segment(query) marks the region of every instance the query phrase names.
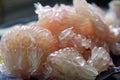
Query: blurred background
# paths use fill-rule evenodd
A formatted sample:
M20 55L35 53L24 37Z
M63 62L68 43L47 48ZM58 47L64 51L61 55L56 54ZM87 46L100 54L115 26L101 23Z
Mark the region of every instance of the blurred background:
M35 9L33 5L33 3L39 2L43 5L47 5L54 6L57 2L58 4L62 3L67 4L72 4L72 0L0 0L0 25L4 25L3 24L10 22L8 23L18 20L22 20L23 18L23 20L27 18L33 20L37 20L37 16L34 11ZM99 6L107 8L108 7L108 3L112 0L86 0L90 3L95 3ZM1 29L1 26L0 27Z

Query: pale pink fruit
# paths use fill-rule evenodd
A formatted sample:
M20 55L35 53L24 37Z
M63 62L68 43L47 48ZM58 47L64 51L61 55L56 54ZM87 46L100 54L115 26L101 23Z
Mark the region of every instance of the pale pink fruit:
M47 57L51 52L55 51L58 47L56 46L57 42L55 38L53 36L50 31L41 27L35 25L33 26L20 26L16 27L2 36L0 47L1 51L3 60L7 71L7 74L9 74L13 76L19 77L28 78L32 75L32 76L36 75L40 75L42 67L43 67L44 63L45 62Z
M103 41L98 38L95 39L94 37L94 39L88 38L83 35L74 33L72 29L73 28L69 28L64 30L59 34L59 40L61 49L62 48L69 47L73 47L77 49L82 55L86 60L90 57L92 49L97 46L98 47L105 47L103 48L107 51L109 51L108 48L108 44L107 46L106 42Z
M47 67L46 65L47 69L45 78L46 77L55 78L59 80L83 80L85 79L90 80L94 80L96 75L98 75L98 73L95 68L88 64L86 62L84 58L79 53L76 49L72 48L63 48L65 49L61 49L57 51L56 51L49 56L47 62Z
M96 68L97 71L100 72L107 70L110 65L111 59L109 53L102 47L94 47L91 52L91 56L88 61L88 63L89 63Z
M105 21L102 21L99 15L94 11L98 11L94 9L90 6L91 5L87 3L86 0L73 0L73 6L62 5L58 6L59 5L54 6L53 8L48 6L42 7L43 6L39 4L35 6L37 7L36 12L38 14L39 18L38 23L39 25L44 27L50 30L54 35L58 35L61 31L67 28L73 27L75 33L79 33L85 35L85 36L94 37L98 37L103 40L109 42L115 42L119 40L120 39L120 35L116 35L114 34L115 32L110 30L108 26L103 22ZM118 33L120 34L120 30ZM107 37L109 38L106 38Z

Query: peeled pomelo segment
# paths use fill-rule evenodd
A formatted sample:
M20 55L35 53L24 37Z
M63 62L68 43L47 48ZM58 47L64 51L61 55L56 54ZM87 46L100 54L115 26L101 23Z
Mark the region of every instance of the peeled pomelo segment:
M77 34L73 32L73 28L74 27L70 28L64 30L60 33L58 37L59 37L60 47L62 48L69 47L73 47L77 49L82 55L86 60L90 57L92 49L96 46L98 47L102 47L101 46L105 48L105 50L109 51L108 46L106 43L98 38L95 38L91 39L93 38L88 38L81 34Z
M72 80L80 80L85 79L90 80L94 80L96 75L98 75L98 73L95 68L87 64L83 57L79 53L77 50L71 47L72 48L67 48L61 49L50 54L47 60L47 63L49 66L50 71L49 69L48 72L45 72L50 74L45 75L51 77L56 77L61 79Z
M68 44L68 47L70 43L72 47L73 46L81 46L86 48L87 49L92 47L91 44L91 42L92 44L91 39L87 39L87 37L83 36L85 35L79 34L74 33L72 29L74 28L69 28L64 30L59 34L58 38L59 36L59 40L60 42L62 47L66 47Z
M76 12L73 6L62 5L58 6L58 5L52 8L46 9L45 11L40 8L44 8L43 9L46 7L39 7L39 5L37 5L37 9L36 11L39 16L39 19L38 24L48 29L55 35L57 35L63 30L70 27L74 27L77 33L82 33L84 34L88 33L82 30L81 29L80 31L81 27L85 27L86 26L88 28L92 26L92 23L90 19L84 17L84 16L76 14Z
M56 46L57 44L57 40L52 36L51 32L46 29L43 28L35 25L33 26L19 26L15 28L3 35L0 46L1 52L2 57L6 68L9 75L9 73L14 76L14 75L20 77L30 77L30 75L39 75L41 73L40 70L46 59L49 54L54 51L57 50L58 47Z
M73 7L62 5L60 6L56 5L56 6L52 8L46 9L46 11L44 11L44 9L39 12L38 13L39 17L40 15L39 20L38 22L39 24L40 25L44 27L50 29L48 30L52 30L50 31L56 35L57 34L62 30L64 30L64 28L68 27L66 23L67 20L72 20L68 18L72 18L73 14L74 16L74 11ZM35 11L38 11L42 8L46 8L44 7L40 6L42 7L37 6L38 9ZM70 10L71 8L71 13L67 13L70 12L69 9ZM70 22L72 21L67 21Z
M98 72L103 72L101 71L107 70L110 65L111 59L109 53L102 47L94 47L91 52L91 56L89 60L87 62L91 64L91 66L95 67Z
M79 15L83 15L85 19L86 18L91 19L93 23L93 26L91 27L94 27L95 31L94 31L97 36L104 40L108 42L115 42L119 40L120 38L118 38L120 34L120 31L119 33L118 31L119 34L116 36L114 31L111 31L107 25L105 23L104 25L104 20L103 22L97 14L95 14L95 13L91 8L87 2L85 1L87 0L73 0L74 5L75 9L78 14ZM107 37L109 38L106 38Z

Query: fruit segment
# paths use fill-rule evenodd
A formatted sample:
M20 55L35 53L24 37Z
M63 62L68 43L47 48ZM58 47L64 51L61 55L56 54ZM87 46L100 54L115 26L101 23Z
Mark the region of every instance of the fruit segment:
M1 42L1 54L6 68L8 72L6 73L11 74L12 74L12 76L22 77L27 78L25 77L30 77L32 75L39 75L40 73L40 71L47 57L51 52L56 50L57 48L56 43L57 45L57 40L52 36L51 32L41 27L35 26L35 25L33 26L19 26L8 32L2 37Z
M50 54L50 57L49 55L47 62L48 60L47 67L49 67L46 73L50 73L45 75L48 77L55 78L59 80L86 80L84 79L89 80L93 80L96 78L94 77L98 75L98 74L97 70L95 68L88 64L87 63L83 57L79 53L76 49L72 48L63 48L65 49L61 49L57 51L54 51L56 52Z
M85 36L81 34L77 34L73 32L73 28L69 28L64 30L59 34L59 38L60 46L61 48L70 47L75 47L82 55L86 60L90 57L92 49L95 47L103 47L106 51L110 51L108 49L108 46L106 42L101 40L98 38L94 39L96 38L92 39L93 38L88 38Z

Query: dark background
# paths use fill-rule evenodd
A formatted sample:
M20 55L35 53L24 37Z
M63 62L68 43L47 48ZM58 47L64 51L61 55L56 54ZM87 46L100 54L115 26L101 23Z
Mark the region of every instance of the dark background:
M24 18L32 18L30 17L35 18L33 17L37 15L34 13L35 7L34 9L33 3L39 2L43 5L47 5L54 6L57 2L58 4L62 3L67 4L72 4L72 0L0 0L0 25L4 24L5 23L13 21ZM86 0L90 3L95 3L99 6L107 8L108 7L108 3L112 0Z

